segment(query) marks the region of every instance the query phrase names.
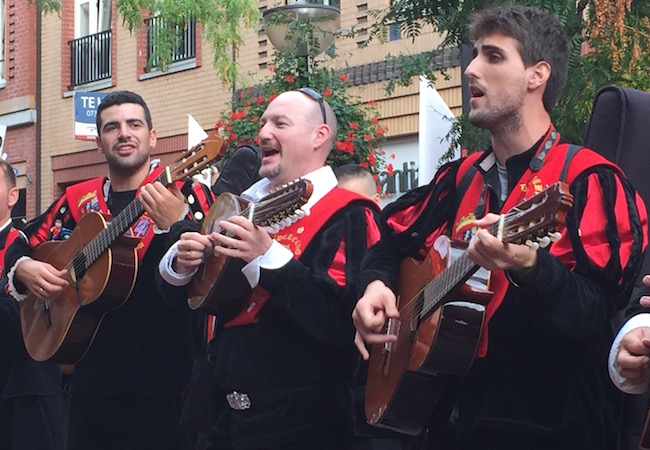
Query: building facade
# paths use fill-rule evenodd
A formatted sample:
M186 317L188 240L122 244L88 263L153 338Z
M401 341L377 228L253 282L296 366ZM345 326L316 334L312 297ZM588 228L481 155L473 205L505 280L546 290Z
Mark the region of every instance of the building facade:
M150 43L147 32L157 27L156 18L148 18L138 31L132 33L123 28L115 10L115 0L63 0L60 13L39 17L26 2L19 2L39 28L39 42L28 42L32 49L41 48L32 67L37 68L39 90L32 95L38 102L38 119L33 122L34 145L22 161L12 151L11 156L19 165L20 174L39 173L33 184L38 187L39 197L34 187L27 190L27 215L32 216L42 211L70 184L106 173L104 158L98 152L94 141L74 139L74 97L125 89L137 92L148 102L159 141L154 153L164 164L187 147L187 114L191 114L207 132L212 130L220 114L230 108L233 87L223 85L213 67L213 55L209 44L201 38L201 27L191 23L179 32L180 45L172 63L165 72L147 66ZM439 42L439 36L425 30L416 41L405 39L393 31L388 42L371 41L369 46L362 47L372 21L370 11L387 5L389 0L358 0L341 4L341 28L355 27L360 33L353 38L336 39L335 45L338 57L334 62L349 75L352 95L376 103L381 123L388 128L386 148L388 153L412 152L417 145L420 83L416 78L409 87L398 87L390 97L384 91L386 81L393 76L394 69L386 60L386 54L414 53L433 49ZM274 49L267 37L250 29L237 57L240 72L251 85L269 75L268 67ZM440 76L435 87L455 114L460 114L461 105L459 60L456 54L450 52L435 63L446 69L447 78ZM259 0L260 11L276 6L275 0ZM0 88L0 105L8 92ZM30 104L25 93L24 104Z
M39 199L37 157L40 138L37 120L37 112L39 100L39 57L37 45L37 34L33 32L39 28L39 13L31 3L18 0L0 0L0 37L2 41L0 47L0 125L4 134L1 146L3 155L18 171L17 182L20 192L19 202L14 208L12 216L19 218L25 218L34 212Z

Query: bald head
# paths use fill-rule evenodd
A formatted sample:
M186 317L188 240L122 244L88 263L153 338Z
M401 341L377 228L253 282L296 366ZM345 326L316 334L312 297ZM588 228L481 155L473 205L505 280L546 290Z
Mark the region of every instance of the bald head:
M262 116L259 135L262 164L260 168L260 175L269 179L273 185L280 185L301 177L323 166L332 147L335 135L336 119L329 105L325 102L299 91L290 91L281 94L270 103ZM324 110L327 122L322 119Z

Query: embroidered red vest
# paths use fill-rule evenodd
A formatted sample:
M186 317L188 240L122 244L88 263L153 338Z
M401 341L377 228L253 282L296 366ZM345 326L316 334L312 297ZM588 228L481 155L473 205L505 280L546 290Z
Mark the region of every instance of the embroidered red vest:
M83 215L89 211L93 211L105 214L110 214L108 206L104 197L103 189L105 177L94 178L71 186L66 189L66 196L72 217L78 223ZM150 243L154 236L154 221L145 211L137 220L135 224L130 227L130 231L133 236L141 238L136 248L139 261L143 261L142 260ZM162 171L162 169L158 167L148 174L141 186L155 181ZM132 201L138 201L136 191L136 198Z
M0 250L0 274L3 273L4 265L4 257L6 250L14 241L20 234L18 230L12 227L11 226L9 231L4 242L4 244Z
M543 164L537 172L528 168L522 176L517 186L512 190L502 206L500 213L504 213L520 203L532 197L560 179L570 144L558 144L559 134L545 156ZM484 204L489 205L489 193L483 189L484 180L481 174L477 171L462 197L453 225L451 237L455 239L469 240L477 230L473 223L477 218L474 212L482 194ZM477 355L482 358L487 353L488 339L488 322L503 300L509 285L505 272L501 270L491 271L490 280L490 288L494 293L486 308L486 322ZM597 166L607 166L620 173L622 172L616 165L597 153L586 148L582 148L570 159L564 182L570 184L579 175L588 169ZM563 224L556 230L562 234L561 239L551 245L549 252L560 259L567 267L572 267L575 262L570 240L566 232L566 228ZM478 152L471 155L463 161L457 174L456 185L458 185L467 171L479 160L483 153ZM539 155L542 150L543 143L535 154ZM489 206L484 211L489 211Z
M301 257L313 238L333 215L354 201L364 201L372 208L377 208L375 204L365 197L347 190L335 187L312 207L309 215L295 222L281 230L275 235L275 240L290 250L297 260ZM238 326L257 323L260 310L266 303L271 295L258 285L253 289L241 313L223 326L227 327Z

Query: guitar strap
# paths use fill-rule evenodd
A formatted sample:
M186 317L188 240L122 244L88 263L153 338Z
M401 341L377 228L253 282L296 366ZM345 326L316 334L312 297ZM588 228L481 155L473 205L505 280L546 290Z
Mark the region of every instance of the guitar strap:
M373 207L377 206L363 196L341 188L336 187L310 208L310 214L279 231L275 236L275 240L293 252L294 258L299 259L314 237L334 215L354 201L362 200ZM259 312L271 295L258 285L254 288L241 312L235 318L224 324L224 327L240 326L257 323Z

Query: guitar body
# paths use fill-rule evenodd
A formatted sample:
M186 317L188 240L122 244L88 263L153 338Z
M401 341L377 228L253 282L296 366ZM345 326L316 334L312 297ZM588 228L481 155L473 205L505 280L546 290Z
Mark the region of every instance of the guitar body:
M49 263L58 269L68 268L69 284L52 302L46 302L31 293L19 303L22 333L26 349L32 358L37 361L49 360L65 364L72 364L78 361L87 351L106 312L116 309L124 303L132 291L136 280L138 260L136 250L139 239L134 237L120 236L115 243L94 262L78 280L75 274L73 261L80 252L108 223L100 213L90 212L83 216L68 239L64 241L49 241L41 244L33 251L32 258Z
M386 344L372 345L366 387L365 408L369 424L413 435L419 434L431 414L441 393L452 382L463 376L469 369L474 359L483 326L485 305L491 297L491 292L471 289L463 283L451 290L430 314L421 316L424 300L423 288L446 268L448 256L443 258L433 249L422 262L408 257L401 263L397 304L400 314L399 321L390 321L387 332L397 336L397 341Z
M222 255L215 257L212 252L206 252L204 263L192 280L188 289L188 304L193 311L199 309L205 312L222 317L226 321L238 313L252 290L241 270L245 264L243 260ZM218 222L240 214L245 205L245 201L236 195L229 193L222 193L213 203L201 229L201 234L209 234L218 230Z

